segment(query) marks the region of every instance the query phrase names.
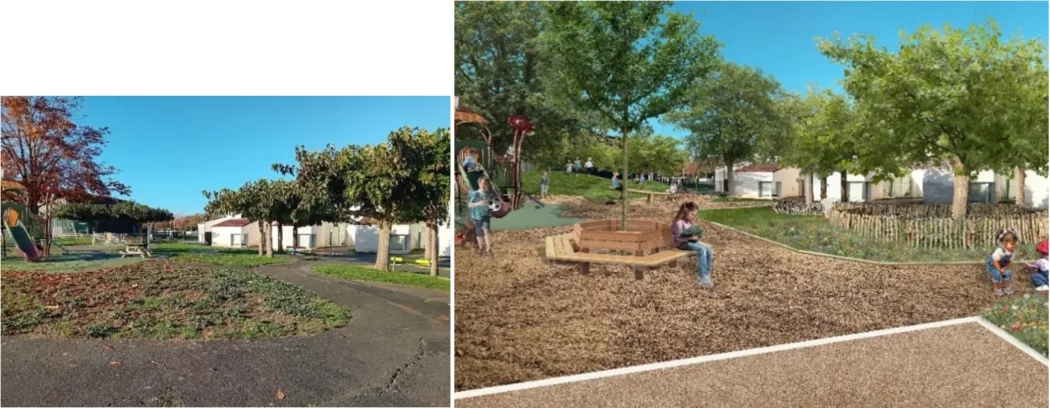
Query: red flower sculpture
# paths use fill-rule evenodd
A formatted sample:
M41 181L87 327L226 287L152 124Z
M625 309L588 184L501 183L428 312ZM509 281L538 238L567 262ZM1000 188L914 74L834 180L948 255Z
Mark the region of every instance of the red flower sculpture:
M524 116L518 115L513 115L508 118L508 122L514 129L518 131L527 133L533 130L532 124Z

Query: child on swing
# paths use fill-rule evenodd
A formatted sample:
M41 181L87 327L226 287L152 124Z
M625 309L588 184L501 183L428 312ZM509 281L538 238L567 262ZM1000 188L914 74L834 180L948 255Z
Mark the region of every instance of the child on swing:
M997 296L1012 294L1014 292L1011 286L1012 278L1012 273L1008 268L1011 263L1017 241L1017 234L1015 230L1011 228L999 230L996 237L999 245L986 260L986 267L992 281L994 294Z

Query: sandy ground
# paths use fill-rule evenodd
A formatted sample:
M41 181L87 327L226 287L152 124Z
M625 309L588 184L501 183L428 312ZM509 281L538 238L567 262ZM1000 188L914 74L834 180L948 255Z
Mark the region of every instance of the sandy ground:
M730 407L804 407L827 406L872 407L951 407L974 406L1017 407L1044 407L1048 405L1048 368L974 322L960 325L733 359L465 399L455 400L456 407L514 408L519 407L631 407L654 406Z
M456 254L455 389L464 390L822 338L976 315L995 301L986 272L978 265L896 267L871 265L801 254L707 224L705 240L715 248L714 290L703 290L695 281L695 261L684 262L681 268L664 267L647 272L643 281L635 281L628 267L592 266L590 275L580 276L574 269L552 266L542 258L543 237L568 232L570 227L495 233L495 257L477 257L470 247L459 247ZM669 220L676 205L631 206L632 218ZM1026 274L1019 273L1014 286L1020 292L1030 289ZM605 207L597 218L618 213L618 207Z

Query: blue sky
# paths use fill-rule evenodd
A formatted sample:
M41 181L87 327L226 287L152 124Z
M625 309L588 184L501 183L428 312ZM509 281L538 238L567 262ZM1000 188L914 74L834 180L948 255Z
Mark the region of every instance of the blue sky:
M275 162L294 164L294 147L301 144L311 149L322 149L328 142L338 146L382 143L391 131L403 126L419 127L431 130L450 127L450 99L446 97L86 97L84 102L79 123L94 126L108 126L111 132L101 160L116 167L121 172L114 177L132 187L131 199L147 205L165 208L176 213L201 212L206 202L200 191L239 187L249 180L279 177L270 167Z
M1048 2L678 2L672 7L674 11L693 14L701 23L700 33L714 36L723 44L722 53L728 61L759 68L774 76L788 90L804 92L808 84L841 90L836 81L843 79L843 67L830 61L816 50L815 37L831 37L836 31L844 38L854 34L869 34L875 36L879 44L895 50L898 45L898 31L902 29L911 34L927 23L939 29L947 22L956 27L965 27L972 23L983 24L989 16L996 20L1005 37L1013 37L1018 32L1026 38L1041 38L1045 44L1048 34ZM681 136L687 133L654 121L653 125L658 134Z

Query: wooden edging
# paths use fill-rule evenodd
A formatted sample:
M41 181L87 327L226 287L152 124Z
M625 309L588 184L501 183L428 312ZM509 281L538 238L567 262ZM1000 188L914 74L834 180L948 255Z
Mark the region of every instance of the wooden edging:
M890 262L878 261L835 255L824 253L798 249L788 245L766 238L752 234L716 222L704 220L707 222L719 227L733 231L752 238L756 239L799 253L810 255L870 264L888 266L919 266L942 265L985 265L984 261L953 261L931 262ZM1034 260L1018 260L1011 263L1026 263L1035 262Z

